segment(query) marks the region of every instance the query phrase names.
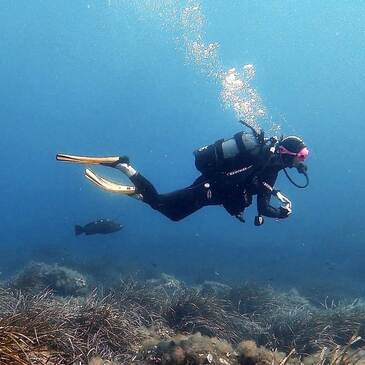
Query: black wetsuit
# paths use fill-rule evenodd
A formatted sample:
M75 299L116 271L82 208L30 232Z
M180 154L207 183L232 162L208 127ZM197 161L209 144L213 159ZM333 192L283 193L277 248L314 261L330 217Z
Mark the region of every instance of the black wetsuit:
M257 169L253 166L245 167L231 171L218 173L209 177L202 175L195 180L193 184L183 189L164 194L159 194L151 183L139 173L130 178L136 187L137 192L143 196L143 201L167 217L174 221L178 221L197 211L204 206L215 205L223 205L227 212L233 216L239 216L252 202L252 196L257 194L257 200L258 214L274 218L283 218L287 217L287 213L281 208L275 208L270 205L271 193L270 187L274 186L278 173L282 169L276 164L269 163L262 169Z

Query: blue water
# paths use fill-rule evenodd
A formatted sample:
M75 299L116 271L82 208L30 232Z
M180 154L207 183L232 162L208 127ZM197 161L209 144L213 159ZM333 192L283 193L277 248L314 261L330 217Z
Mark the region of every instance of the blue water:
M365 153L363 120L365 59L365 6L362 2L274 1L199 1L206 20L204 39L208 42L220 42L219 54L225 69L251 63L256 67L256 76L252 82L267 109L269 119L278 123L285 134L295 133L303 137L312 152L308 161L311 184L307 189L296 189L282 175L276 185L292 199L294 212L290 218L279 223L268 218L262 227L254 227L255 204L246 213L247 223L241 224L219 207L207 207L176 224L142 203L129 198L100 191L83 178L83 166L55 162L57 152L88 155L129 155L134 166L153 182L159 191L166 192L189 185L198 176L191 151L220 138L228 138L241 129L233 110L223 107L220 97L220 85L203 73L198 65L187 61L183 47L175 42L180 32L158 13L125 1L19 1L0 4L1 190L1 236L0 279L9 277L31 260L60 263L91 273L104 273L117 277L133 272L166 272L191 282L214 280L229 282L255 281L274 285L354 296L365 295L362 283L365 278L364 259L363 157ZM102 217L111 218L125 225L124 231L108 236L74 237L73 224L84 224ZM176 6L177 12L188 2L182 1Z

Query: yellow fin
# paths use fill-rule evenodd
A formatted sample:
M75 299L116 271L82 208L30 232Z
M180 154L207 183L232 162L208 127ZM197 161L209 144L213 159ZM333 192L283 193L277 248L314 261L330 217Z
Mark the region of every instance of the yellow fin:
M87 164L95 164L112 163L116 162L120 159L119 158L118 156L106 157L100 157L80 156L76 155L62 154L61 153L56 155L56 160L66 162L76 163Z
M131 186L119 184L108 180L102 177L91 170L86 168L85 173L85 177L96 185L100 188L107 191L115 193L123 194L128 195L132 195L136 194L136 190L134 186Z

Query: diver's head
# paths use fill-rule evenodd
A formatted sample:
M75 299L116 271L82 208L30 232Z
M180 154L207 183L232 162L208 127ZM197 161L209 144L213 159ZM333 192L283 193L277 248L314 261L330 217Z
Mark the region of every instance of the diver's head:
M290 167L288 168L297 167L302 165L309 155L309 151L302 139L296 136L288 136L284 138L279 142L278 152L282 161L283 167Z

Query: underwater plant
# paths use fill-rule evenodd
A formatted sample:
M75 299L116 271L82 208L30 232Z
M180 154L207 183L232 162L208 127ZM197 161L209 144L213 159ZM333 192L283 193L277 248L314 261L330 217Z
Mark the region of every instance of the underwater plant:
M62 304L58 302L53 301L50 293L46 292L36 295L25 295L19 292L15 293L10 290L0 289L0 365L11 364L16 365L39 364L54 364L59 362L60 357L57 352L50 350L49 344L56 340L57 336L62 332L62 323L55 322L55 317L61 310Z
M144 337L142 329L143 325L141 318L132 308L121 308L113 295L110 294L101 298L95 291L84 300L73 300L68 303L66 316L64 319L63 328L65 333L63 341L58 340L54 344L55 348L65 354L69 354L72 359L78 358L85 361L91 357L100 356L105 359L112 360L130 360L137 351Z
M47 289L53 290L57 295L64 296L70 296L85 295L88 291L88 284L85 276L76 271L63 266L32 262L16 275L12 282L10 284L13 288L26 291L38 292Z
M177 365L181 364L202 365L210 364L237 365L236 357L233 348L228 342L213 338L203 336L199 333L191 335L179 335L169 339L169 340L150 342L145 343L143 349L136 359L144 360L143 364L152 364Z
M229 298L232 289L229 285L225 284L215 281L204 281L199 287L199 289L203 295L213 295L220 298Z
M303 334L303 340L308 342L311 346L310 350L316 349L320 349L325 347L330 348L336 348L338 345L345 346L352 342L354 334L361 338L365 338L365 303L359 300L350 303L342 302L336 304L331 302L330 306L326 303L315 311L312 316L310 322L307 327L309 335L305 336ZM360 345L358 341L356 345Z
M99 355L108 360L115 359L128 362L135 355L144 337L139 317L129 308L121 310L110 295L100 298L94 293L84 299L74 298L67 301L55 296L49 291L36 295L6 290L0 290L0 364L52 364L52 361L62 364L71 364L76 361L87 363L90 358ZM17 359L18 362L2 362L4 359ZM30 361L38 355L38 360Z
M134 365L165 364L174 364L272 365L299 364L298 356L304 364L326 365L351 365L363 358L365 352L362 348L365 324L365 306L363 302L343 303L315 307L295 291L284 293L269 288L251 287L247 284L242 288L232 288L227 299L197 288L192 288L180 283L169 290L157 280L140 282L129 279L123 281L117 289L96 290L84 297L79 296L66 298L58 296L49 290L38 293L0 288L0 365L7 364L21 365L30 364L105 364L109 363Z
M230 301L210 295L203 295L199 290L192 288L184 288L186 289L177 290L170 299L170 305L166 312L162 314L169 325L177 331L184 333L200 333L208 336L226 340L235 343L246 336L256 336L263 331L258 324L249 319L250 318L239 313L234 310Z
M311 304L294 289L287 292L280 292L269 287L261 287L247 283L231 290L230 298L239 312L245 314L264 329L257 341L261 345L274 349L276 348L282 351L289 351L294 348L300 354L306 354L320 351L324 348L333 348L346 345L355 333L361 336L365 336L365 306L363 302L357 301L351 303L325 304L319 307Z

